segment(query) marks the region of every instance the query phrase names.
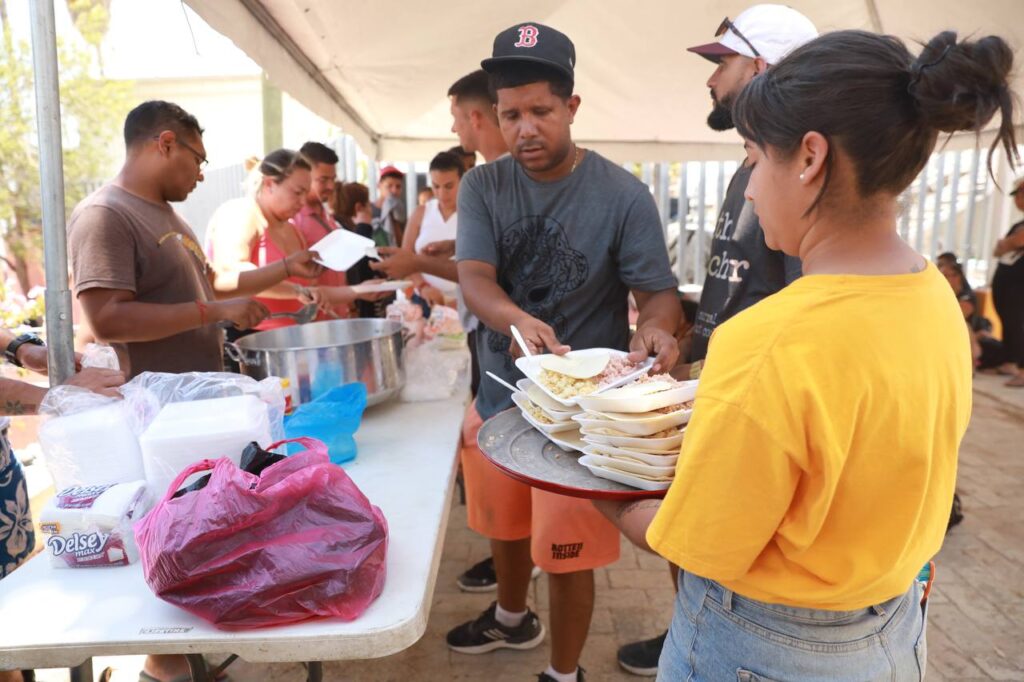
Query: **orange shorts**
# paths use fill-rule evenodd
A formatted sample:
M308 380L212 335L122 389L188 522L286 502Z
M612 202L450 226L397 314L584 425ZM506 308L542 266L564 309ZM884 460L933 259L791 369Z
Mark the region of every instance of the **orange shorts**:
M535 564L548 573L565 573L596 568L615 562L619 556L619 531L587 500L564 496L532 488L508 476L486 459L477 446L477 437L482 421L473 402L467 409L463 426L462 466L465 485L469 528L490 539L509 541L531 538L531 553Z

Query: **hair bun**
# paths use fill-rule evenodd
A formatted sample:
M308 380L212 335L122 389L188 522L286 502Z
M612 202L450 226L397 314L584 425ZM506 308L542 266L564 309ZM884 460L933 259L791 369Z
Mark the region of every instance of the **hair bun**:
M965 130L978 131L990 122L997 111L1003 111L1003 126L1011 126L1011 98L1008 80L1013 63L1013 52L1004 40L993 35L976 41L957 42L957 34L950 30L937 35L926 44L919 57L910 66L908 91L914 98L924 123L931 128L946 132Z

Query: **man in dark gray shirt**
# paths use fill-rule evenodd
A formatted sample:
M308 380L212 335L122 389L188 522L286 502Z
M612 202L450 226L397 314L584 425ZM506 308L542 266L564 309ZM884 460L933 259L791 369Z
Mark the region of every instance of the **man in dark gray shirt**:
M689 375L697 379L714 330L720 324L786 286L801 275L800 261L768 247L753 206L744 196L752 168L745 160L731 180L718 217L708 259L702 293L685 361L691 363ZM817 31L809 19L791 8L774 4L760 4L747 9L732 21L725 19L716 31L717 41L688 49L714 63L716 67L708 81L713 107L707 121L712 130L725 131L734 128L730 107L747 83L800 45L816 37ZM654 638L625 645L618 651L618 661L625 670L640 675L655 676L665 634ZM677 571L672 567L673 585L677 580Z
M646 186L618 166L572 143L570 128L581 101L572 93L575 61L573 43L557 30L535 23L522 23L503 32L495 39L493 57L483 62L497 96L498 123L512 155L468 172L459 191L458 272L466 302L483 324L477 339L480 367L513 382L519 377L510 350L509 325L518 327L532 352L566 353L570 348L606 347L632 351L634 361L656 354L654 372L672 368L679 352L672 334L681 315L658 211ZM577 665L587 635L594 602L593 570L618 559L618 534L589 501L528 489L491 465L474 446L475 435L470 428L463 457L470 527L491 539L498 584L498 600L479 617L452 630L447 637L449 648L464 653L482 653L499 648L527 649L541 643L545 629L525 604L532 562L549 573L552 638L551 664L539 679L560 682L583 679ZM513 405L506 390L487 380L481 384L475 407L476 424ZM629 338L628 297L632 291L640 311L636 334Z

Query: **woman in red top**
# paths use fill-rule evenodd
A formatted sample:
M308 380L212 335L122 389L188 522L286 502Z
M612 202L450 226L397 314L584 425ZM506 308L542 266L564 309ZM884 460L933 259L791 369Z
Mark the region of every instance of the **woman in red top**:
M279 148L266 156L259 165L258 185L247 196L231 200L220 206L211 219L207 230L208 255L219 277L228 277L284 259L289 255L307 248L304 238L289 220L302 206L311 181L310 163L296 151ZM308 287L311 281L296 277L289 277L255 297L273 313L298 311L309 298ZM290 318L268 318L259 324L255 329L266 330L295 324Z

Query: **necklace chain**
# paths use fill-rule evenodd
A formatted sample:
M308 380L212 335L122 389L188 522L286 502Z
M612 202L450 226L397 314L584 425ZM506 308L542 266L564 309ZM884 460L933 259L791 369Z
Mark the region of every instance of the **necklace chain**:
M580 151L579 147L574 144L575 151L574 160L570 172L570 176L574 172L578 164L580 155Z

